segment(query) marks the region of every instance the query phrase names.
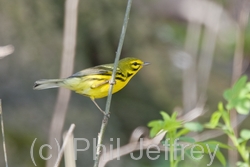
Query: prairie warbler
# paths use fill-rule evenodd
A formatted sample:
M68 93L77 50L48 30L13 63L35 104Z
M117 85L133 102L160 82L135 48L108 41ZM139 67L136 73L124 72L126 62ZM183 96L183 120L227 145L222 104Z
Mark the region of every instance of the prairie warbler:
M95 101L95 99L104 97L108 96L109 86L109 82L111 79L114 64L104 64L106 65L101 65L82 70L78 72L67 78L61 79L45 79L36 81L34 87L35 90L39 90L52 88L61 87L67 88L80 94L88 97L91 99L101 112L105 113L98 105ZM122 89L139 70L144 66L150 64L139 59L131 57L127 57L119 61L115 78L115 84L113 88L112 94L117 92Z

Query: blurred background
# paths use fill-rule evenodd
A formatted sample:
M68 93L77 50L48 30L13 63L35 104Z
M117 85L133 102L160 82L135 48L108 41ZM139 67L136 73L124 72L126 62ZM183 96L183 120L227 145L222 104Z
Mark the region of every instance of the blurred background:
M111 117L105 133L104 143L109 143L111 138L120 138L121 145L126 144L133 130L139 126L146 126L149 121L161 118L159 111L187 113L201 103L203 103L207 112L197 120L204 123L216 109L218 101L223 101L222 93L243 73L249 74L250 35L249 14L250 6L247 0L219 0L215 1L185 0L157 0L153 1L145 0L137 0L133 3L121 57L135 57L151 63L137 74L125 88L113 96L111 106ZM17 166L21 167L34 166L30 157L30 148L33 141L37 138L34 150L35 159L38 166L45 166L45 161L40 158L38 152L41 145L48 143L50 126L59 89L36 91L32 89L34 82L39 79L46 79L59 78L62 59L64 23L64 1L54 0L33 1L29 0L0 0L0 46L11 45L16 49L12 54L0 60L0 97L2 101L9 166ZM74 63L74 72L96 65L110 63L114 61L124 17L127 1L108 0L98 1L85 0L79 2L78 9L76 44ZM67 111L63 131L67 130L72 122L76 125L74 136L78 138L85 138L91 141L97 137L103 116L89 98L73 93L72 92ZM146 158L137 161L131 160L130 156L123 156L120 161L109 162L106 166L167 166L163 158L157 161L152 161ZM93 148L87 151L78 153L77 166L93 166ZM1 144L0 151L0 166L4 166L3 148ZM106 102L106 98L96 101L104 109ZM249 117L239 126L247 128ZM216 160L211 166L221 166ZM195 164L194 162L185 162L187 166ZM217 140L225 140L225 136L221 136Z

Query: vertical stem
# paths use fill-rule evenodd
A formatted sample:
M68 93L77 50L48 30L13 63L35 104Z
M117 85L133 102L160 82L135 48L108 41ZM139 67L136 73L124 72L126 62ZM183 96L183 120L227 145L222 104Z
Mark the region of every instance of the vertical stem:
M67 133L66 132L66 136L65 136L63 144L59 153L57 157L56 163L55 163L54 167L58 167L60 164L60 162L62 158L63 154L65 151L65 147L66 149L67 145L73 144L68 142L70 138L72 138L74 127L75 129L75 124L71 124L71 125Z
M110 107L112 96L113 86L115 83L115 79L118 63L119 61L122 48L125 36L128 22L129 18L130 11L132 3L132 0L128 0L125 16L123 25L122 30L120 37L118 48L116 54L114 65L114 67L110 83L109 93L107 99L106 107L105 110L106 114L108 114L110 109Z
M67 77L72 74L73 70L75 53L76 42L77 24L77 12L78 4L79 0L66 0L65 3L65 13L64 30L63 49L61 67L61 71L60 78L64 78ZM60 87L58 94L53 116L50 127L49 138L49 143L52 147L54 149L49 149L49 153L53 157L47 161L46 164L47 167L52 167L55 163L58 152L56 148L55 139L60 143L61 143L62 131L66 114L70 97L71 92L68 90L61 88Z
M74 137L73 133L69 135L69 138L67 144L65 148L64 155L65 167L76 167L76 159L75 161L76 157L75 152ZM67 136L64 135L64 141L66 140Z
M233 85L238 78L242 75L242 67L243 63L244 47L245 29L247 25L249 16L249 9L247 3L250 3L247 1L243 1L240 13L239 14L238 25L239 23L239 28L237 28L236 33L236 46L234 56L233 65L232 84ZM229 163L231 164L235 164L238 160L238 155L235 151L229 150L228 153L229 159ZM230 113L230 118L232 126L237 125L238 119L237 113L236 110L232 110ZM238 132L237 126L235 126L234 131L237 136ZM231 142L229 138L228 142L230 146L230 144Z
M170 147L169 152L170 156L169 160L170 158L170 167L176 167L178 162L178 160L176 158L175 151L177 151L175 146L176 132L174 131L172 132L167 133L170 135L168 136L170 139Z
M204 17L205 21L204 22L206 26L205 27L204 31L204 35L202 39L201 51L200 56L198 63L198 69L197 67L198 73L199 93L199 99L201 102L205 101L207 95L207 91L209 82L210 75L212 67L214 54L216 46L217 37L219 33L219 30L221 22L223 12L223 8L219 8L215 9L215 7L213 13L207 13ZM212 6L209 7L213 8Z
M5 141L4 125L3 120L2 105L1 98L0 100L0 110L1 124L1 128L3 141L3 145L4 157L6 167L8 167L7 154L6 146Z
M185 51L189 54L191 58L191 62L189 66L187 69L183 69L183 108L185 113L186 113L191 110L194 109L197 104L198 98L197 75L197 71L196 73L197 67L197 56L199 48L199 41L201 33L201 24L190 22L189 21L187 29L187 33L185 43Z
M170 133L170 167L175 167L174 160L174 152L173 143L174 145L172 133Z
M112 76L110 81L110 85L107 99L105 111L106 115L104 115L100 131L98 135L98 139L97 146L96 154L94 167L98 167L99 162L100 158L101 150L101 145L107 124L108 124L108 117L110 109L111 102L112 96L113 87L115 83L115 77L119 60L126 32L128 22L129 18L130 11L132 3L132 0L128 0L126 11L123 24L122 31L120 37L118 48L116 54L113 71Z

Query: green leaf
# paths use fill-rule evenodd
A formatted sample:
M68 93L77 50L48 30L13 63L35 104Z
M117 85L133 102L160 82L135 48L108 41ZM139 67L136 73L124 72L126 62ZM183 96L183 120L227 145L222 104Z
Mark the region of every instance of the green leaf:
M177 112L173 112L171 118L172 120L176 120L178 115L178 113Z
M246 129L242 129L244 130L241 130L240 135L241 138L245 140L249 140L250 138L250 130Z
M246 77L245 75L241 77L234 85L231 89L227 89L226 92L225 90L223 95L224 97L228 102L228 104L226 106L227 109L230 110L235 107L237 106L239 99L240 99L248 94L248 91L244 91L248 89L246 88L247 84L246 86L247 79L247 75Z
M181 127L181 122L177 120L176 119L176 113L173 113L173 116L171 117L165 112L161 111L160 114L162 115L163 119L164 120L158 120L152 121L148 123L148 126L151 127L150 134L151 137L155 136L159 131L163 129L164 130L169 131L167 132L175 131L179 128Z
M246 74L245 76L244 74L234 85L232 89L233 93L238 94L241 90L242 88L246 86L247 78Z
M242 139L244 138L239 138L238 137L237 142L240 144L246 141L247 140Z
M163 120L158 120L152 121L148 123L148 126L151 127L150 134L151 137L155 136L159 131L164 130L169 132L174 131L178 131L176 130L182 126L182 125L180 121L176 120L177 114L178 113L174 112L171 118L166 112L162 111L160 113L162 116Z
M169 132L174 131L175 131L179 128L181 127L181 122L176 119L177 115L177 112L174 112L171 117L166 113L164 112L160 112L160 113L162 116L164 121L163 128L165 130Z
M218 105L218 110L220 111L224 111L223 103L221 102L219 102Z
M233 95L232 94L232 90L230 89L228 89L224 91L223 96L227 101L230 101L231 100Z
M160 131L163 129L159 127L153 127L152 129L151 127L150 133L150 137L152 137L156 136L159 132Z
M183 136L179 138L180 140L186 142L191 143L195 143L195 139L191 137L185 136Z
M171 120L170 119L170 117L166 112L162 111L159 113L162 115L164 122Z
M177 138L190 132L190 130L186 128L182 128L181 130L177 132L176 136Z
M155 121L151 121L148 123L148 127L151 127L150 132L150 136L153 137L161 130L163 129L163 124L165 123L161 120L153 120Z
M173 119L166 121L164 121L163 129L170 132L172 131L176 131L177 129L181 127L181 122L177 120L171 120Z
M247 93L245 97L249 99L250 99L250 93L248 93L248 95Z
M226 126L224 127L226 128L223 128L228 130L228 127L232 126L230 124L230 117L229 112L223 112L222 115L223 121L224 121Z
M215 148L217 144L219 148L231 149L232 148L228 145L220 142L218 141L213 140L209 141L206 141L202 143L207 144L210 146L214 148Z
M241 99L235 107L235 108L239 114L247 115L249 113L250 107L250 100L246 98L242 99Z
M238 97L240 98L244 98L248 95L249 91L246 87L245 85L245 87L241 89L239 94Z
M219 148L228 148L230 147L226 145L216 141L208 141L206 142L197 142L198 145L202 146L202 147L204 151L204 153L208 153L206 154L213 152L217 153L216 154L217 159L223 164L224 167L226 165L226 161L224 156L223 155L220 151Z
M246 90L247 88L249 92L250 90L250 83L249 81L246 85Z
M249 165L248 164L244 162L239 161L236 163L237 167L249 167Z
M148 124L148 127L157 127L161 126L162 128L163 122L162 120L152 120L154 121L150 121Z
M216 126L217 128L217 126L222 115L223 114L219 111L215 112L214 112L211 117L210 121L206 126L206 127L214 129Z
M216 156L219 161L220 161L223 166L226 166L226 161L224 156L219 150L216 152Z
M199 124L201 123L195 122L188 122L184 124L184 127L190 130L190 131L199 132L203 130L203 125Z

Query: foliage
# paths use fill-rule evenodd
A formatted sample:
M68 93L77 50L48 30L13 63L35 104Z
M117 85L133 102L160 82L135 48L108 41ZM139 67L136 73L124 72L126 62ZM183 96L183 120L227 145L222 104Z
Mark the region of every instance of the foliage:
M230 112L233 108L234 109L236 110L238 114L242 114L245 115L249 113L250 107L250 82L247 82L247 78L246 76L242 76L234 85L231 89L226 90L224 93L224 98L225 98L227 102L225 106L225 108L222 102L221 101L218 105L218 110L213 113L211 117L210 122L206 124L206 127L212 129L219 129L224 131L232 141L233 144L239 153L243 161L244 162L239 162L238 161L237 166L242 167L248 167L250 166L249 159L249 153L250 147L247 147L246 144L250 138L250 130L246 129L242 129L238 138L234 131L233 126L230 121ZM219 121L222 120L222 122Z
M227 101L226 109L229 110L235 108L238 113L241 114L247 115L249 113L250 107L250 83L247 83L247 78L248 77L244 76L240 78L231 89L226 90L224 93L224 97Z
M247 82L247 76L242 76L233 86L232 88L225 91L224 93L224 97L228 103L224 104L221 102L218 103L218 109L212 115L209 122L203 125L197 122L191 122L183 123L177 119L177 113L175 112L170 116L164 112L160 112L164 120L158 120L152 121L147 125L151 128L150 135L155 136L159 131L164 130L168 132L166 136L166 140L170 138L170 144L174 144L176 138L179 138L181 141L194 144L199 144L202 148L205 154L210 152L208 151L216 152L216 157L225 167L226 161L224 156L219 149L219 147L217 151L218 144L220 148L230 149L232 148L228 146L215 140L211 141L196 142L193 138L186 136L190 131L197 132L201 132L204 128L211 129L220 129L231 139L234 146L239 153L243 161L238 162L236 165L239 167L250 167L249 158L249 154L250 148L246 145L250 138L250 130L246 129L241 129L240 133L238 138L236 134L235 135L234 128L231 123L230 118L230 113L234 108L238 114L242 114L245 115L249 113L250 107L250 82ZM170 167L176 167L180 159L173 159L174 150L170 147L169 149L170 153ZM185 150L185 154L189 154L189 149ZM195 151L202 151L199 149ZM205 147L208 145L210 147Z
M216 141L196 142L193 138L186 136L189 132L193 131L194 132L199 132L203 130L203 125L197 122L190 122L184 123L177 119L177 112L174 112L171 116L167 114L167 113L163 111L159 113L161 114L163 119L161 120L156 120L149 122L148 126L151 127L150 133L151 137L155 136L158 133L163 130L167 132L163 146L168 147L169 153L170 166L172 167L176 167L181 160L183 160L183 154L187 155L188 157L193 158L191 154L191 151L196 153L196 157L200 157L204 156L201 154L205 153L207 154L216 152L216 157L225 167L226 161L223 155L220 151L218 147L225 148L229 148L226 145ZM176 141L180 140L180 141L185 144L180 144L179 151L181 155L176 156L175 149ZM196 147L198 146L202 147L202 151L200 149ZM185 149L182 148L184 147Z

